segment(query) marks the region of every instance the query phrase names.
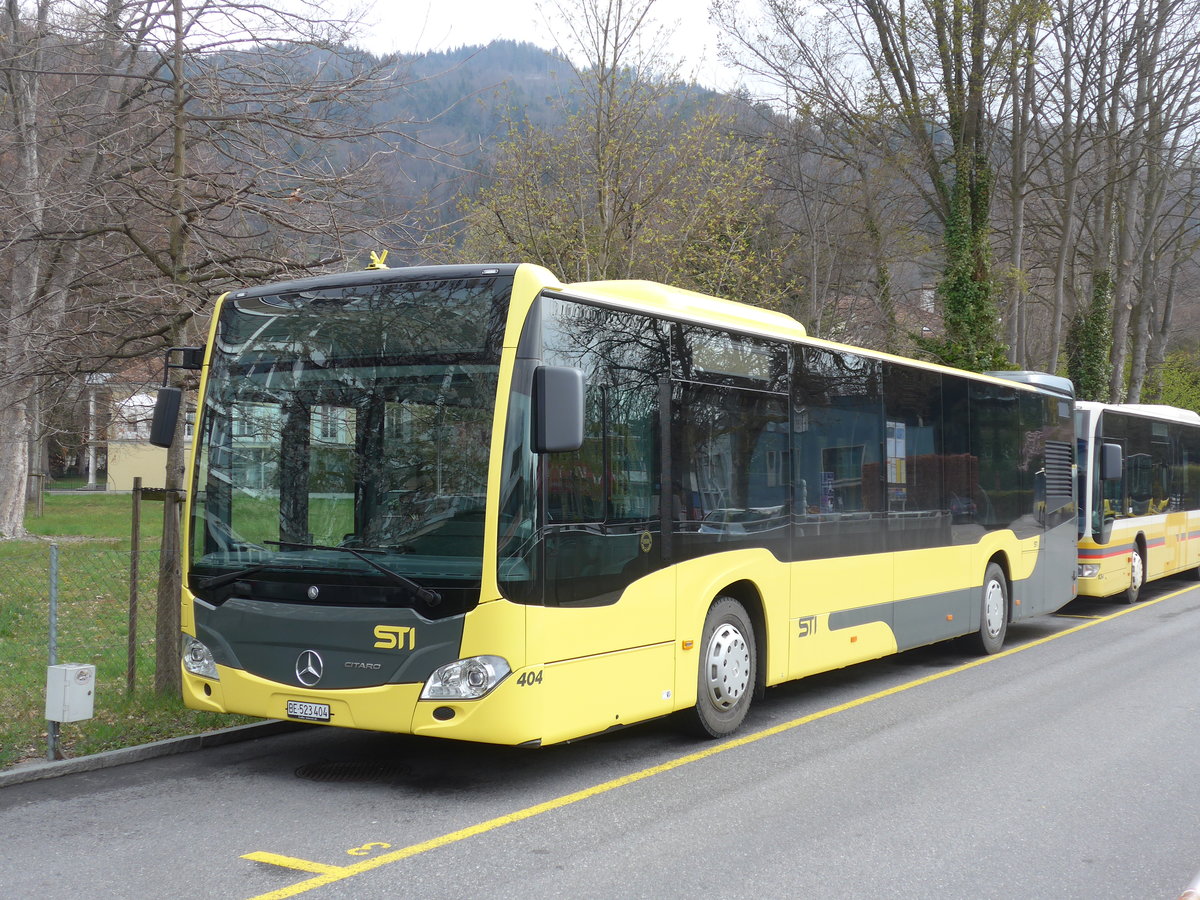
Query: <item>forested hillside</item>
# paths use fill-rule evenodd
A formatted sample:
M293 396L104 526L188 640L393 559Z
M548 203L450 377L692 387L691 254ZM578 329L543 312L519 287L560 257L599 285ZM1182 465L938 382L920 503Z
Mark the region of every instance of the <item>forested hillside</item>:
M410 235L396 234L395 259L416 262L429 258L428 243L459 245L462 232L458 225L460 201L475 194L493 162L498 149L514 130L534 129L557 135L586 102L584 91L571 65L560 55L531 44L497 40L484 47L464 47L448 51L398 59L391 73L393 91L368 109L372 121L381 126L389 122L406 122L411 133L418 134L429 152L412 156L396 154L380 166L388 178L389 192L381 199L397 215L403 216L415 207L424 211L431 225L447 228L434 236L427 234L419 246L411 246ZM713 102L741 110L745 131L761 130L761 122L747 115L751 107L743 98L722 97L714 91L679 81L668 81L654 104L686 119ZM444 248L434 256L444 259Z
M398 60L392 71L393 91L370 107L369 113L374 123L405 121L427 147L428 153L406 156L396 154L382 167L389 177L391 209L401 212L415 204L429 211L436 224L450 224L454 218L454 198L473 190L490 151L506 133L509 122L525 120L547 128L561 124L573 103L574 80L569 64L559 56L534 45L499 40L486 47L469 47ZM419 257L411 247L398 247L400 258L415 259Z

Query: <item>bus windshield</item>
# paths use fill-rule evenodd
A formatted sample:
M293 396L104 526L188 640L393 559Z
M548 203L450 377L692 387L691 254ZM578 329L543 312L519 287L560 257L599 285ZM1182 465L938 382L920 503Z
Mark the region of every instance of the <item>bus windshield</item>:
M203 405L195 473L189 586L200 598L219 603L231 592L300 602L408 605L479 590L483 550L484 495L503 325L513 278L498 276L465 279L380 282L269 294L235 293L221 309Z

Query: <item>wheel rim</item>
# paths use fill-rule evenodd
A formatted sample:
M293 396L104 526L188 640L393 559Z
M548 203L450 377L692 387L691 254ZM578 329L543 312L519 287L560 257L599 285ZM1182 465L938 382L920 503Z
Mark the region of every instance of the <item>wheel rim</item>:
M717 627L709 641L706 654L705 683L709 698L715 707L722 710L727 710L736 705L748 688L751 668L750 650L747 641L738 628L728 622Z
M990 580L986 586L984 602L985 627L989 636L995 638L1000 634L1004 624L1005 610L1005 603L1003 586L996 580Z
M1131 564L1131 590L1135 593L1140 589L1144 575L1142 558L1140 553L1136 549L1132 555Z

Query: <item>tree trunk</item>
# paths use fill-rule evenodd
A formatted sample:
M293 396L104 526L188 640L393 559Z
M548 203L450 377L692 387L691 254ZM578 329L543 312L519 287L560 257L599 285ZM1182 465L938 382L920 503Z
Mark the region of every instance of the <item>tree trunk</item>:
M1157 264L1150 261L1148 252L1143 259L1141 283L1131 316L1132 336L1133 340L1129 367L1130 371L1126 401L1130 403L1140 403L1143 386L1146 380L1151 322L1156 304L1156 291L1155 280Z
M1010 198L1012 225L1008 322L1008 360L1020 369L1027 368L1027 358L1025 318L1025 295L1026 281L1024 269L1025 220L1025 197L1028 180L1027 148L1034 88L1034 30L1030 28L1026 31L1024 53L1020 52L1018 39L1014 37L1014 62L1011 74L1011 86L1014 109L1011 144L1012 170L1010 184ZM1024 60L1023 70L1016 60Z
M168 449L164 485L166 489L156 602L155 655L155 691L160 694L175 695L181 690L180 654L180 609L182 600L181 537L181 512L183 505L186 451L184 438L186 410L181 409L172 446Z
M1136 244L1135 234L1141 188L1140 176L1134 166L1126 175L1126 182L1119 220L1113 299L1113 325L1112 370L1110 375L1109 402L1118 403L1124 401L1126 386L1126 366L1129 356L1130 334L1133 306L1134 256Z
M180 514L185 472L184 437L186 410L182 410L176 422L174 439L168 449L165 476L164 514L157 597L155 689L158 694L177 694L181 688L180 656L180 608L182 597ZM189 233L186 217L187 136L188 132L182 0L173 0L174 36L172 73L173 89L173 132L171 194L171 215L169 223L169 255L172 282L177 285L187 284L186 263ZM178 345L181 328L177 327L170 336L170 345Z
M30 345L31 336L39 332L31 323L40 277L40 240L44 222L46 200L41 170L40 97L41 42L49 16L49 2L39 3L32 29L23 17L17 0L5 0L5 33L0 36L0 58L5 64L8 88L8 114L12 117L15 166L12 175L12 190L19 203L16 232L10 236L12 250L6 258L10 266L0 342L4 380L0 387L0 540L24 535L24 518L29 466L29 399L31 387L28 366L33 356Z
M1067 273L1071 250L1074 246L1076 231L1075 193L1077 186L1080 127L1075 118L1082 114L1083 105L1077 96L1074 69L1076 54L1076 41L1075 6L1073 0L1066 0L1059 8L1059 15L1063 26L1060 30L1061 84L1061 129L1063 154L1060 164L1063 184L1059 238L1054 258L1050 355L1047 370L1057 373L1064 337L1064 327L1067 316Z
M25 535L24 520L28 474L28 402L21 384L0 389L0 472L5 473L0 480L0 539L11 539Z

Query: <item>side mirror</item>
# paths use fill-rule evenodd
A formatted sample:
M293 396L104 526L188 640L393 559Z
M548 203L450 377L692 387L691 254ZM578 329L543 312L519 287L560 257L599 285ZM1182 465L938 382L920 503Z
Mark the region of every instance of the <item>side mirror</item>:
M582 448L584 433L584 376L580 370L568 367L540 366L534 371L533 396L533 450L537 453L571 452Z
M205 351L204 345L197 347L177 347L169 348L167 352L168 367L172 368L197 371L202 369ZM170 354L174 352L179 352L179 363L170 363Z
M176 428L182 397L182 390L177 387L159 387L151 424L149 441L154 446L168 448L172 445Z
M167 386L169 369L200 370L203 366L205 347L171 347L166 350L163 386L159 388L152 420L149 441L154 446L168 448L172 445L182 399L182 389ZM179 353L179 362L172 362L172 353Z
M1123 473L1123 452L1120 444L1110 443L1103 443L1101 447L1100 464L1100 480L1105 481L1119 480Z

